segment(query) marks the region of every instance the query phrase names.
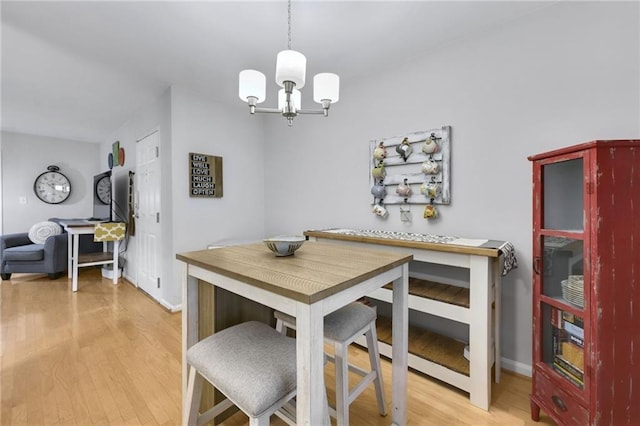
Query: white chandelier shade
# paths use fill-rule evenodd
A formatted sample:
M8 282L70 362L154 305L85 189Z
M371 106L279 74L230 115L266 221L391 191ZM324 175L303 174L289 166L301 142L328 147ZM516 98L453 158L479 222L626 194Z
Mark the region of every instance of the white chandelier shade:
M298 89L293 89L291 95L291 100L293 103L294 111L299 111L301 108L301 93ZM278 93L278 110L283 111L286 107L286 93L284 89L280 89Z
M306 64L306 57L302 54L293 50L283 50L277 54L276 65L276 70L275 81L281 88L285 86L284 82L289 81L293 82L298 90L303 88L305 84Z
M255 70L242 70L239 75L239 96L242 101L248 102L250 97L256 98L255 103L262 103L266 98L266 78L264 74ZM339 100L339 76L333 73L320 73L314 76L313 83L313 98L315 102L322 104L327 101L331 103L337 103ZM297 110L301 109L301 92L296 87L292 93L294 104ZM282 111L285 101L286 92L282 88L278 93L278 109ZM284 87L284 81L292 81L284 79L282 87Z
M264 101L266 97L266 77L262 72L249 69L240 72L239 77L239 96L241 100L247 102L250 97L256 98L255 103L260 103Z
M331 103L336 103L339 99L339 76L333 73L320 73L314 76L314 101L322 104L323 101L328 101Z

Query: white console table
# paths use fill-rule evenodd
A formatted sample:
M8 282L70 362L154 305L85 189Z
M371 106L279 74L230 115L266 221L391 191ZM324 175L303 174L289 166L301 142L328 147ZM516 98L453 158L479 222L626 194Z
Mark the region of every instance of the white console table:
M438 286L449 287L445 285L415 281L416 287L410 282L409 308L469 325L469 361L465 361L463 353L464 343L455 341L459 351L455 363L464 365L463 369L450 368L440 361L429 360L419 348L429 346L429 341L418 342L425 335L421 330L410 327L408 366L470 393L471 404L488 411L491 401L491 368L495 363L495 381L500 382L500 315L501 281L503 260L500 248L504 241L474 240L451 237L434 237L433 241L420 240L421 234L396 233L381 231L360 231L337 229L332 230L307 231L303 234L311 240L328 240L338 244L376 246L387 251L392 250L413 255L414 261L446 265L468 269L470 278L466 298L466 307L427 297L418 287ZM388 322L383 317L378 320L380 353L390 358L392 353L388 340L383 337L390 334L388 330L382 329ZM392 303L392 294L390 288L381 288L368 295L371 299ZM357 341L364 346L366 341Z
M60 222L69 235L68 242L68 276L72 281L72 292L78 291L78 269L82 267L111 264L113 265L113 284L118 284L118 274L119 242L118 240L113 241L113 251L109 253L107 242L102 243L104 248L103 252L83 254L79 254L79 236L82 234L94 234L95 230L95 223L83 220L76 220L72 221L62 221Z

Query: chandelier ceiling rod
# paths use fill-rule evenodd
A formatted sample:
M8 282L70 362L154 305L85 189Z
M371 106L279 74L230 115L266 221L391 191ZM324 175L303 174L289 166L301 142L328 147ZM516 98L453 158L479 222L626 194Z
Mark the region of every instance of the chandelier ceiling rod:
M291 26L291 0L288 0L288 50L291 50L291 42L292 38L291 33L292 33Z
M262 72L250 69L241 71L239 75L239 98L248 103L250 114L261 113L279 113L287 119L289 126L292 126L293 118L300 114L320 114L326 117L331 104L339 101L339 76L332 73L320 73L314 76L314 101L322 105L322 109L306 110L301 108L301 91L305 83L306 61L304 55L291 49L291 0L288 0L288 49L278 53L276 64L276 83L282 87L278 96L278 108L260 108L256 106L266 99L266 77Z

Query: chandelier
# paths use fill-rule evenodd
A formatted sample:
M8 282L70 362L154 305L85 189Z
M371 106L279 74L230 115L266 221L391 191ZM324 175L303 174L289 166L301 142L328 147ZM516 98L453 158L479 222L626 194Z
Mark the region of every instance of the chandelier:
M295 117L300 114L321 114L327 116L331 104L339 101L339 76L332 73L320 73L315 75L313 81L313 100L322 105L322 109L301 109L301 90L305 85L306 59L304 55L291 49L291 0L288 0L288 49L277 53L275 81L281 88L278 94L278 108L258 108L257 104L262 103L266 96L266 77L262 72L250 69L244 70L239 73L239 95L240 99L247 102L251 114L260 113L279 113L288 120L288 125L291 126Z

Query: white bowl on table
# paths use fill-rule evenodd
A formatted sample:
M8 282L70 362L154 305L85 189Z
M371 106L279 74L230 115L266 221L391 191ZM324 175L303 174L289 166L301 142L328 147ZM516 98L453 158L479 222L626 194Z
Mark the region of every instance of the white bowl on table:
M267 247L278 257L288 256L293 255L295 251L301 247L306 239L304 236L278 236L263 240Z

